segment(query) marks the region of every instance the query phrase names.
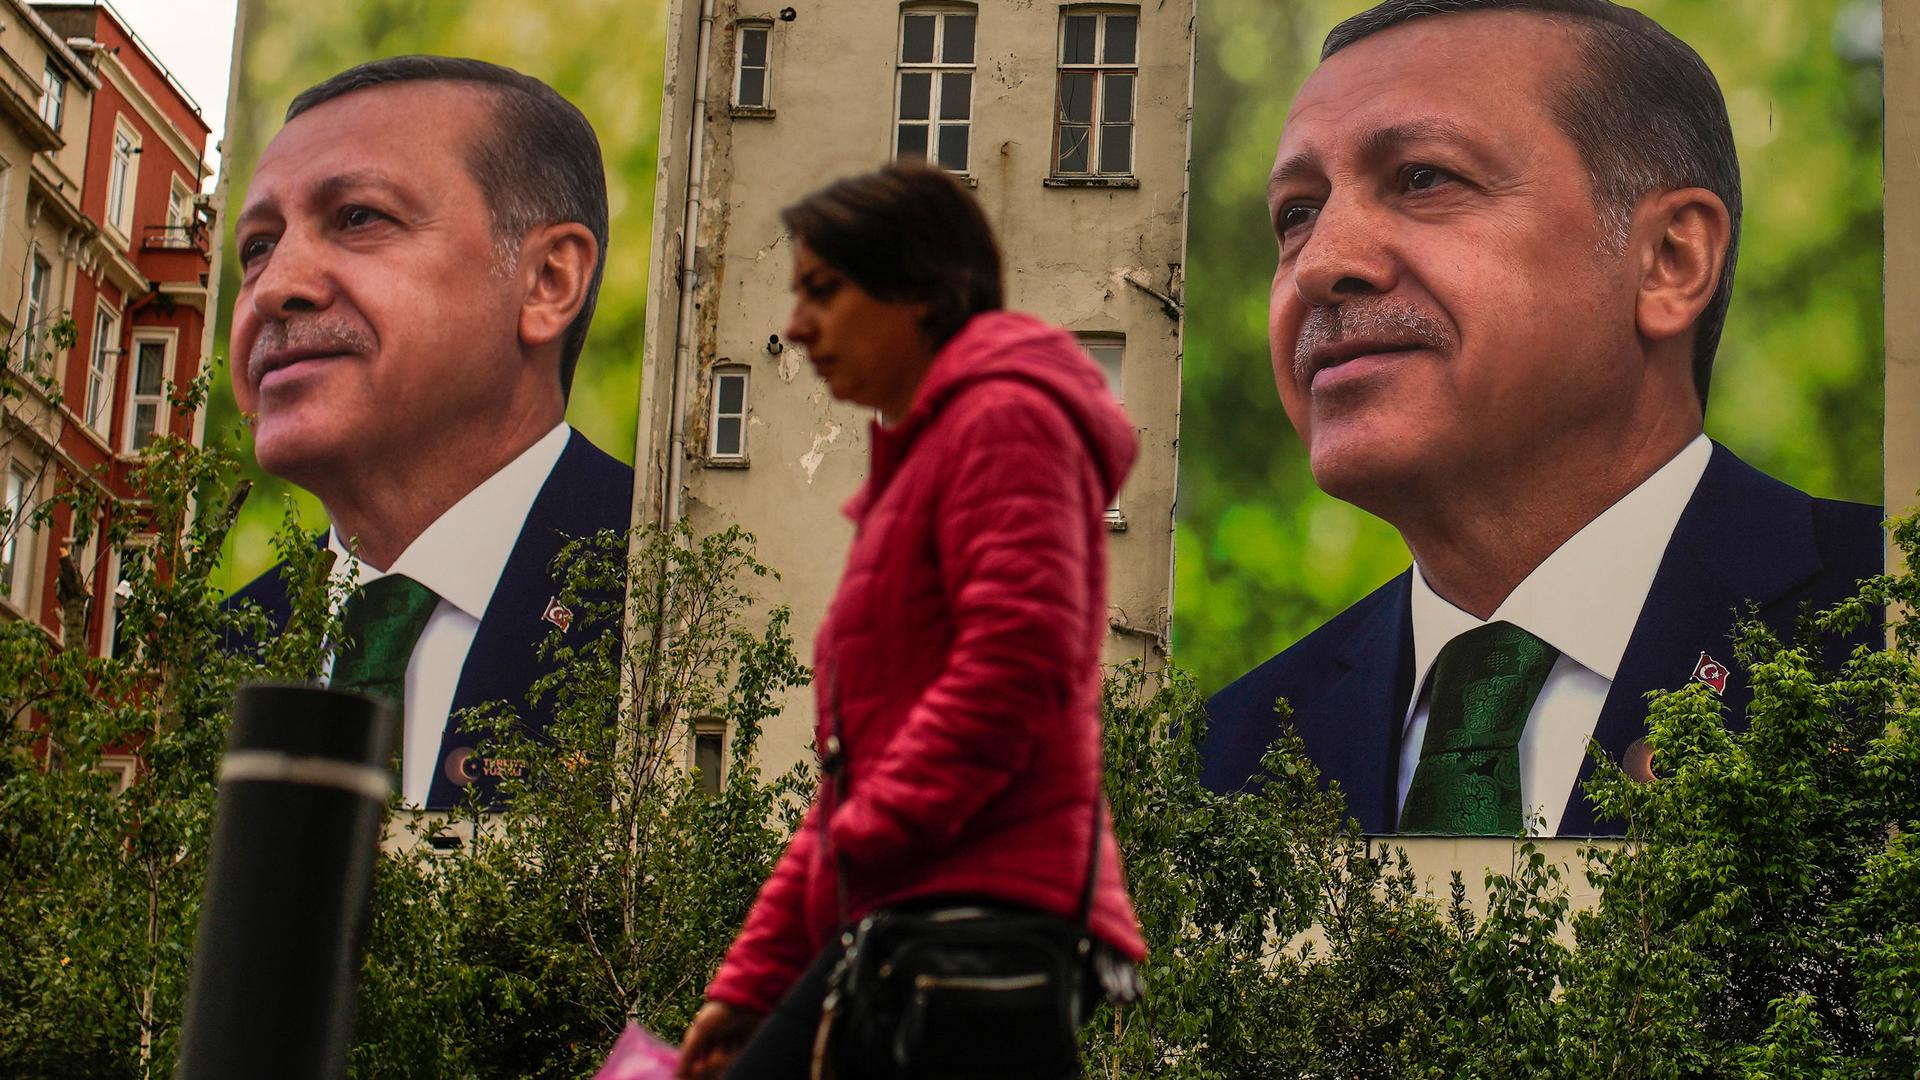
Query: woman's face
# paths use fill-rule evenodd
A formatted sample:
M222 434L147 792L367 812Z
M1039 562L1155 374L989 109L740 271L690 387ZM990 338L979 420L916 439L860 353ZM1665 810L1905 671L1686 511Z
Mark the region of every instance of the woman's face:
M835 399L877 409L886 423L896 423L905 416L934 353L921 324L928 306L921 302L879 300L813 253L803 242L796 241L792 281L794 304L782 337L805 348L812 364Z

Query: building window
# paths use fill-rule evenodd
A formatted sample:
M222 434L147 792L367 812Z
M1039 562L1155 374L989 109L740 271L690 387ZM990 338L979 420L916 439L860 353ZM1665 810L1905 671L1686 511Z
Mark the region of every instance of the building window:
M125 127L115 127L106 208L107 223L124 236L128 234L132 215L136 170L135 157L139 150L139 144L135 136Z
M1059 80L1055 132L1055 176L1130 176L1133 169L1133 127L1137 73L1137 11L1091 12L1068 10L1061 20Z
M9 464L6 472L4 494L4 521L0 521L0 595L20 604L24 601L29 579L27 565L30 561L33 535L27 520L30 510L27 500L34 485L34 475L18 463Z
M114 378L114 366L121 351L117 346L119 314L105 306L97 310L82 416L85 425L103 436L107 433Z
M746 434L748 371L745 367L717 368L713 377L709 456L717 460L744 460L746 456Z
M698 774L698 781L702 790L709 795L718 795L722 788L724 776L724 753L725 731L724 721L712 716L694 720L693 764Z
M974 11L910 8L902 11L896 90L896 134L894 152L895 160L930 160L953 172L966 173L968 165L976 19Z
M26 319L24 333L20 343L20 368L26 371L38 371L40 364L40 352L45 336L47 312L47 296L51 274L51 265L35 251L31 259L26 289Z
M734 104L743 108L770 108L770 74L768 54L772 27L768 22L742 22L737 25L738 46Z
M42 85L43 93L39 105L39 116L56 132L60 131L64 114L64 101L67 79L51 62L44 68Z
M123 609L131 601L136 583L150 578L150 567L147 563L151 556L152 538L144 538L125 544L115 553L111 579L117 584L108 598L103 629L104 656L122 656L127 643L122 640Z
M1123 333L1085 332L1078 335L1081 346L1101 369L1106 378L1107 384L1116 402L1123 401L1123 367L1125 340ZM1120 520L1120 510L1117 492L1113 503L1107 510L1108 519L1115 521Z
M171 338L136 338L133 343L134 356L124 451L128 453L137 453L149 445L160 432L165 402L164 386L171 360Z

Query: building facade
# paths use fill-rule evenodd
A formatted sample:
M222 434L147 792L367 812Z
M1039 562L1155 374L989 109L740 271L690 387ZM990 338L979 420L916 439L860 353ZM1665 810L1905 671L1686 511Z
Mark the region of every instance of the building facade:
M831 400L798 349L779 340L788 310L792 243L777 219L779 210L828 182L900 158L929 158L973 188L1002 242L1008 304L1073 331L1103 368L1138 430L1142 454L1109 516L1111 661L1165 656L1170 618L1193 27L1192 0L1141 4L972 3L823 0L799 10L737 0L672 0L646 338L646 371L637 452L643 521L689 520L697 535L738 523L756 536L758 557L783 575L767 599L791 605L799 652L807 659L852 536L840 507L865 478L870 412ZM780 768L806 755L814 726L811 697L795 692L763 742L762 765ZM724 732L702 733L703 763L715 761Z
M130 479L142 450L161 433L199 440L204 414L174 407L168 389L188 383L206 366L211 347L212 207L202 192L209 128L191 97L107 4L0 2L0 40L10 80L0 126L0 303L9 347L0 467L9 519L0 551L0 618L31 620L68 645L107 655L114 647L116 587L125 561L138 556L138 544L114 551L99 536L117 518L137 528L141 509ZM95 521L79 521L63 506L36 527L28 519L62 489L92 486L102 509Z

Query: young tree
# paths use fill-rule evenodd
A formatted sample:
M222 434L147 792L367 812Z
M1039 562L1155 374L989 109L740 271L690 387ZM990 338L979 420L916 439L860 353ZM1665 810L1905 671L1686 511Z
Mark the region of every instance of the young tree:
M556 631L545 648L560 668L532 690L556 699L556 719L540 739L528 738L506 708L473 719L493 726L485 757L517 763L520 774L503 783L504 811L490 815L468 806L469 828L440 825L468 837L458 851L437 855L430 842L387 854L380 869L353 1070L359 1076L422 1075L512 1076L589 1074L630 1019L656 1031L677 1032L690 1020L710 976L787 841L810 786L802 769L766 780L753 760L763 724L777 713L780 693L809 679L792 649L786 609L775 608L758 634L747 628L751 580L768 576L737 527L695 540L684 524L673 534L643 526L630 538L612 533L574 543L561 556L562 603L587 625L620 626L623 585L631 583L631 620L627 637L607 632L569 650ZM717 723L729 734L724 777L704 777L687 767L696 722Z
M13 1075L157 1076L171 1072L204 873L218 760L233 688L241 679L303 679L316 673L323 627L295 628L255 656L224 653L219 643L236 635L267 638L259 617L223 608L211 579L224 533L242 496L228 496L233 455L162 435L142 456L134 482L146 496L145 508L115 507L101 542L118 546L140 535L143 555L126 566L115 654L107 659L58 643L31 621L0 623L0 704L7 714L0 760L0 1057L0 1071ZM93 521L97 495L83 477L56 497ZM132 758L131 780L121 792L100 766L108 753ZM207 392L205 377L173 391L173 408L192 411ZM288 540L296 565L317 555L310 546ZM195 513L196 500L223 508L216 514Z

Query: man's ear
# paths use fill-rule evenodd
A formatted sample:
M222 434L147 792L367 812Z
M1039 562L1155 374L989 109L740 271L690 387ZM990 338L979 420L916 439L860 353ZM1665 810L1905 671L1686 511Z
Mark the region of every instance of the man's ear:
M1635 235L1639 249L1641 273L1636 308L1637 331L1645 338L1662 342L1688 333L1713 298L1728 256L1731 222L1727 207L1717 195L1703 188L1683 188L1648 197L1636 216Z
M517 330L523 346L531 350L559 341L584 306L598 258L598 245L589 229L584 224L569 222L537 227L529 232L522 245L520 272L525 287Z

